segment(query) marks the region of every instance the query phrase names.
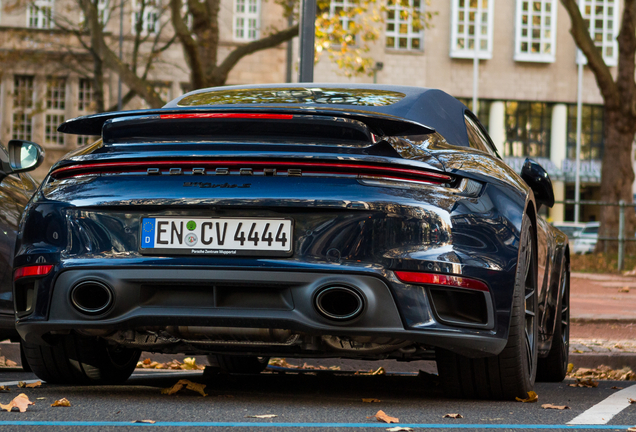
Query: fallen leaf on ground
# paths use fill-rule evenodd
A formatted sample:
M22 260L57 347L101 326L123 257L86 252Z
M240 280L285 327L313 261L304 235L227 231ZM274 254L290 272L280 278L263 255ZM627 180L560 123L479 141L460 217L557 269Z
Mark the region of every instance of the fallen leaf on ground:
M135 420L130 423L144 423L153 424L157 422L153 420L149 420L148 419L144 420Z
M384 411L380 410L375 414L375 418L379 421L381 421L387 423L399 423L399 419L394 417L388 416Z
M14 361L10 360L6 360L5 365L5 366L10 367L16 367L17 365L18 364Z
M52 407L70 407L71 405L70 401L65 398L62 398L62 399L54 401L53 405L52 403L51 406Z
M414 431L414 429L409 427L406 427L399 426L395 427L386 429L387 431L392 432L409 432Z
M631 427L626 430L629 432L636 432L636 426L632 427Z
M203 396L208 396L204 391L206 385L204 384L195 383L189 380L183 379L177 382L176 384L169 388L164 389L160 392L163 394L171 395L176 393L185 387L187 389L192 390L199 393Z
M42 383L41 381L37 381L37 382L26 384L25 388L34 388L39 387L43 384Z
M385 369L383 367L379 367L376 371L371 370L367 372L363 372L359 371L355 372L355 375L385 375L386 373Z
M538 397L537 393L533 391L529 391L528 394L528 398L523 399L518 397L514 398L518 401L525 403L533 403L538 401Z
M22 381L19 381L17 385L18 388L25 388L26 386L26 382Z
M257 418L261 419L274 418L278 416L274 414L265 414L263 415L248 415L244 417L247 418Z
M586 368L580 368L572 372L569 372L567 376L570 378L577 378L577 380L585 380L587 379L602 380L636 381L636 374L628 366L621 369L614 370L608 366L602 365L594 369ZM575 384L569 386L576 387L590 387L585 385L580 386Z
M367 403L380 403L381 401L381 400L373 398L364 398L363 397L362 402Z
M630 292L630 288L626 286L624 287L619 289L618 292L621 293L628 293Z
M623 387L620 387L615 386L611 387L611 389L623 389Z
M630 404L636 404L636 399L631 398L628 400Z
M577 378L577 382L575 384L571 384L568 386L573 387L574 387L594 388L598 386L598 382L593 380L590 378L583 380L579 378Z
M5 385L1 386L0 387L0 392L9 392L10 390L11 389L7 386L3 386Z
M14 408L18 408L21 413L26 412L28 405L34 405L34 403L29 400L27 395L22 393L16 397L8 404L4 405L5 404L0 404L0 408L9 412Z
M455 419L462 418L464 417L460 414L456 413L451 413L453 414L447 414L442 417L445 418L451 418Z
M193 358L185 358L183 362L183 366L182 368L186 370L202 370L206 367L201 365L196 364L196 360L193 356Z
M568 363L567 370L568 375L570 373L571 373L574 368L574 364L572 363Z
M43 397L40 397L35 399L39 400L44 400L47 398Z
M544 404L543 403L542 408L547 409L552 409L563 410L570 409L570 407L565 405L562 406L550 404Z

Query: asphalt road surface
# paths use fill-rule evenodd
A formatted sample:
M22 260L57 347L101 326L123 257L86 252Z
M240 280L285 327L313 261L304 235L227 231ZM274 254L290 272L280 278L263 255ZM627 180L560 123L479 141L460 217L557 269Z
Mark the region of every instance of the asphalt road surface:
M330 371L300 372L280 369L255 376L179 371L137 370L123 386L68 386L43 384L36 388L17 388L17 381L35 382L37 378L32 374L16 370L0 372L0 385L10 386L9 393L0 393L0 403L6 404L20 393L25 393L34 404L25 413L0 411L0 430L77 431L182 430L272 431L381 431L397 426L378 422L374 416L379 410L399 419L399 425L421 430L601 430L625 430L636 425L636 405L628 402L630 398L636 399L636 382L600 381L598 388L573 388L569 379L562 383L538 383L535 389L540 398L538 403L460 400L445 399L434 375L425 373L391 373L372 376ZM174 385L181 378L205 384L206 398L188 389L173 395L161 395L161 389ZM65 408L55 408L50 405L60 398L67 398L73 406ZM541 404L568 405L566 410L543 409ZM443 418L450 413L462 414L462 419ZM277 417L262 419L247 416L273 414ZM362 398L374 398L380 402L363 402ZM151 420L156 423L131 423L140 420Z

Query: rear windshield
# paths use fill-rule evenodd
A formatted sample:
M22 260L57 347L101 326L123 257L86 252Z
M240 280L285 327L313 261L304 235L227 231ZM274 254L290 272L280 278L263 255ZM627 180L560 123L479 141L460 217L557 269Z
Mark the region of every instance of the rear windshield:
M261 89L218 90L191 94L178 101L178 106L226 105L239 104L313 104L336 105L372 106L387 106L398 102L404 98L405 94L393 91L370 89L359 89L331 88L327 89L315 88L269 88Z

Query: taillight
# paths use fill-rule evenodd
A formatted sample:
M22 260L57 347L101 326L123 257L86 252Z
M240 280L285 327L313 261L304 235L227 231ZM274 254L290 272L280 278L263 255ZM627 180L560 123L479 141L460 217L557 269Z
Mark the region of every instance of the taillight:
M56 180L80 175L111 174L115 173L128 174L136 174L148 173L159 174L175 172L186 174L196 169L198 174L214 174L217 169L235 170L238 174L242 169L251 170L252 174L264 173L265 170L294 170L303 175L310 174L353 175L371 179L383 178L391 180L399 180L442 184L452 182L453 178L449 175L417 169L392 166L357 163L288 161L220 160L202 160L174 161L161 160L157 161L140 161L106 162L67 166L58 168L50 174Z
M43 276L49 273L52 269L54 265L35 265L33 266L27 266L16 269L14 273L14 281L24 277L39 276Z
M277 114L233 113L192 113L188 114L166 114L160 115L160 119L186 119L209 118L226 118L245 119L288 120L293 119L293 115L281 114Z
M488 284L475 279L458 276L441 274L399 271L395 271L394 273L401 282L423 285L443 285L480 291L489 292Z

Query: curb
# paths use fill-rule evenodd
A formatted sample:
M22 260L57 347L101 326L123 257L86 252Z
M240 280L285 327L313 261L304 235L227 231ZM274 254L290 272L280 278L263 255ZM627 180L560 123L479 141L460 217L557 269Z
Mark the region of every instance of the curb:
M581 316L576 317L570 317L570 322L578 324L598 324L602 325L607 324L625 325L632 324L636 324L636 318L625 318L607 317L599 316L601 317Z
M596 368L601 365L604 365L616 370L621 369L628 366L632 371L636 371L636 353L607 354L591 353L588 354L570 353L569 358L569 362L573 364L575 368Z

